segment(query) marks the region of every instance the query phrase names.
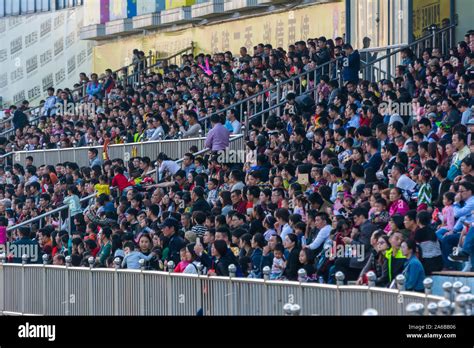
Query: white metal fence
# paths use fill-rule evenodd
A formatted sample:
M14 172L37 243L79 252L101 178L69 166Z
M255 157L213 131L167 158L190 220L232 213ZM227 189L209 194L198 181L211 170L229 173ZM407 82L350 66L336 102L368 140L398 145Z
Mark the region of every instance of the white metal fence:
M360 315L368 308L375 308L380 315L407 315L406 305L413 302L423 304L425 309L429 302L442 301L442 297L389 289L376 288L364 286L341 286L324 284L227 277L213 277L141 270L101 269L44 265L14 264L1 263L0 268L0 311L5 315L186 315L193 316L202 311L203 315L284 315L283 307L287 303L299 304L302 315Z
M110 159L120 158L126 161L133 157L142 157L147 156L154 160L161 151L166 154L171 158L183 158L185 153L190 152L191 146L197 146L198 149L204 149L205 137L198 138L150 141L135 143L111 145L108 149ZM56 163L73 162L78 164L78 166L89 166L89 160L87 154L89 147L77 147L73 148L29 151L23 151L15 152L13 158L15 163L24 163L27 156L33 157L33 163ZM244 146L242 134L231 138L239 138L230 142L229 150L243 150ZM93 146L98 152L98 157L102 158L103 146Z

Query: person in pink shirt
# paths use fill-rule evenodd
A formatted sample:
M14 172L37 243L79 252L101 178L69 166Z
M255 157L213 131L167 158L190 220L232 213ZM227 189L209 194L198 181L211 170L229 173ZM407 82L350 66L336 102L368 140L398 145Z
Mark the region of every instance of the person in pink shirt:
M400 188L395 187L390 190L390 194L389 197L391 202L389 210L389 215L392 216L396 214L402 215L403 216L408 212L409 208L408 204L407 203L403 198L402 192ZM390 224L387 224L384 230L386 233L390 232Z
M455 199L455 193L451 192L446 192L443 196L443 207L442 211L438 216L442 223L441 224L436 232L436 234L439 240L443 239L444 235L449 232L452 231L455 223L454 210L453 206Z
M7 241L7 230L8 220L4 217L0 217L0 246L5 245Z
M180 258L181 260L175 268L174 271L176 273L183 273L186 268L190 263L191 262L187 261L186 254L186 248L182 248L180 251Z

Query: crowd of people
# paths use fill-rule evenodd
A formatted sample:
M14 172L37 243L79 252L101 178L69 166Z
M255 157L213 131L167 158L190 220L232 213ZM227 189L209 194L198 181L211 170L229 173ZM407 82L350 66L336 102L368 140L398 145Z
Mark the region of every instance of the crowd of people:
M471 270L474 265L474 154L474 114L474 30L448 52L426 47L419 58L408 48L403 50L393 80L369 81L360 79L361 55L341 38L329 39L324 37L297 42L286 50L259 43L251 57L243 47L237 60L231 52L208 55L185 55L182 66L163 67L161 72L144 73L137 85L123 87L110 72L101 82L93 75L87 86L88 99L101 110L92 116L59 114L50 106L37 126L16 126L16 136L0 141L5 152L10 143L29 150L45 147L87 145L194 136L204 127L200 119L209 114L210 129L206 140L207 154L195 155L197 148L190 149L180 164L161 153L156 158L158 177L148 174L155 166L155 158L143 157L130 160L99 158L96 149L89 149L90 166L79 168L76 163L38 164L28 157L26 165L0 166L0 244L34 244L58 266L70 255L73 266L88 266L88 258L94 257L96 267L116 267L114 260L119 257L121 268L138 269L143 260L146 269L165 270L173 260L174 272L227 276L233 263L238 277L263 278L266 265L272 280L298 280L298 270L305 269L305 281L335 283L335 274L342 270L346 281L367 284L367 272L374 271L377 286L390 287L398 274L405 274L407 290L422 291L425 276L441 270ZM296 74L338 58L342 69L342 79L318 71L315 80L297 79L295 89L283 92L285 102L280 108L248 121L244 163L226 163L221 155L228 147L230 134L239 134L244 115L237 109L219 115L218 111ZM65 204L69 210L42 218L29 225L10 230L6 229ZM317 89L318 103L307 103L298 91ZM269 106L269 94L248 110L250 115ZM386 106L410 104L407 114ZM21 262L21 256L6 253L11 262ZM65 90L60 92L60 99L70 98Z

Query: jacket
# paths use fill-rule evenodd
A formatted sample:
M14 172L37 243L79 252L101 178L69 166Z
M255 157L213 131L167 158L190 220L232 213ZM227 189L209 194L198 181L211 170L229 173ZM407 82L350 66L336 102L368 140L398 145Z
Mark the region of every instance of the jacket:
M192 208L192 212L199 211L206 212L204 213L212 211L211 210L211 208L208 202L204 199L199 199L193 204Z
M349 56L344 58L343 63L343 79L345 82L349 81L358 83L359 79L360 61L360 56L359 52L355 49Z
M367 262L370 255L369 251L371 251L372 247L370 243L370 239L372 234L377 228L377 226L373 224L368 220L359 226L360 231L358 235L354 239L351 244L354 245L361 245L361 246L365 252L364 260L360 260L360 255L357 255L357 257L352 257L350 260L350 267L353 268L362 269Z
M385 258L382 270L382 275L376 279L376 286L386 287L390 285L397 275L402 273L403 269L406 259L403 255L400 248L394 256L393 253L393 249L391 248L385 252Z
M423 281L425 278L425 274L423 266L416 256L412 255L409 259L407 259L404 267L403 274L405 277L405 286L406 290L413 291L417 291L422 292L424 289Z
M226 253L220 258L216 260L213 264L215 271L218 276L229 276L229 274L228 267L232 264L233 264L237 267L239 263L237 259L230 249L227 249Z
M262 263L263 253L262 249L258 248L255 248L251 256L252 271L251 269L251 271L255 277L260 278L262 278L262 269L261 267Z
M168 243L169 253L167 258L168 262L170 260L172 260L176 266L180 261L180 251L185 245L185 241L179 236L175 233L170 238L169 245Z
M294 247L289 254L287 260L287 264L284 273L285 277L289 280L297 280L297 273L299 269L300 269L302 265L299 261L299 257L300 249L296 247Z

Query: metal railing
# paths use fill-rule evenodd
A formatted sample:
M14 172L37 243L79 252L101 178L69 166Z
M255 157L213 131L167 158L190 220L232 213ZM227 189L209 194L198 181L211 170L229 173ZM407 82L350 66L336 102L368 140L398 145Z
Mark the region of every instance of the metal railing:
M45 213L30 219L22 222L18 224L7 228L7 232L10 232L19 228L26 226L31 226L34 222L39 222L39 228L43 228L42 223L45 218L55 214L59 214L59 227L61 228L63 225L62 212L67 210L67 230L70 234L71 230L70 221L71 216L70 215L69 205L63 205L59 207L49 211ZM96 196L96 192L92 194L87 196L80 199L80 203L88 202L88 201Z
M192 41L190 46L167 57L160 58L158 52L149 51L149 55L140 61L127 65L112 72L117 74L124 73L123 79L117 79L116 84L120 84L122 82L123 87L137 83L139 81L141 74L148 73L154 69L161 66L165 61L168 65L173 64L177 64L180 57L185 54L190 54L194 52L194 44ZM29 116L29 125L37 125L43 113L43 106L34 106L24 112ZM87 90L87 84L82 84L82 85L70 91L75 103L80 103L87 98L86 88ZM0 136L4 136L8 137L14 133L14 128L10 126L10 128L1 132ZM12 117L8 119L0 121L0 126L6 123L11 123Z
M213 114L221 115L230 110L234 110L240 115L246 130L249 130L249 119L253 118L258 115L263 115L275 109L279 117L282 111L278 108L286 102L285 98L288 93L293 92L298 96L309 93L314 92L313 98L317 104L319 100L319 96L316 91L319 78L323 75L328 75L331 80L341 79L338 67L341 58L337 58L324 63L312 69L306 71L282 81L279 81L274 85L218 111L199 119L199 121L203 124L206 134L210 119ZM268 107L264 106L268 103Z
M162 140L110 145L108 149L109 158L120 158L126 161L133 157L142 157L147 156L154 159L162 151L172 158L182 158L192 145L200 148L204 147L205 137L194 138L169 140ZM93 146L89 147L76 147L61 149L55 149L28 151L21 151L15 152L13 158L15 163L24 163L26 157L32 156L34 163L57 163L72 162L77 163L79 167L85 166L89 166L89 162L87 154L89 148L94 148L98 150L98 157L102 159L103 150L103 146Z
M154 69L162 67L163 63L166 62L168 66L171 65L178 65L178 60L182 55L194 53L194 44L195 43L191 42L191 46L185 48L175 53L170 56L164 58L160 58L157 51L154 55L151 50L148 55L142 63L145 64L136 64L132 63L127 67L123 67L113 72L118 74L124 73L122 81L125 82L121 85L125 86L134 85L139 82L141 74L147 74L153 71Z
M60 222L59 225L61 226L62 219L61 214L64 210L68 209L68 218L70 218L69 211L69 205L64 205L55 209L33 218L13 226L8 227L6 231L11 231L21 227L30 225L35 222L40 221L40 228L42 227L41 224L44 218L59 213ZM234 136L231 136L228 150L238 151L244 149L244 138L242 134ZM96 193L94 193L80 200L81 203L85 202L95 197ZM151 176L158 173L156 166L154 169L146 173L146 176ZM201 155L211 150L205 147L204 149L194 154L195 155ZM180 159L176 160L178 164L182 163L184 159L184 153L189 152L189 150L185 150L183 154ZM199 140L204 140L202 139L196 139Z
M149 157L153 159L161 152L165 153L171 158L181 158L189 151L192 146L196 146L201 150L204 146L206 138L202 137L194 138L166 140L149 141L133 143L119 144L108 146L108 152L109 158L120 158L126 161L133 157ZM33 157L33 163L57 163L72 162L77 163L79 167L85 166L89 166L89 162L87 153L90 148L94 148L98 150L98 157L102 159L103 150L103 146L93 146L89 147L77 147L61 149L56 149L29 151L23 151L13 152L13 163L24 163L26 157Z
M371 286L354 286L334 285L288 281L268 281L269 268L265 279L236 278L229 265L230 277L213 277L172 272L172 266L168 272L137 270L127 270L119 269L120 259L114 261L115 269L94 268L95 258L89 258L89 267L71 267L71 258L67 257L67 267L47 265L47 256L43 265L27 264L27 257L23 259L23 264L7 264L3 253L0 268L0 310L3 315L142 315L197 315L201 313L206 316L221 315L247 315L251 316L266 315L285 315L284 303L299 304L301 315L360 315L368 308L375 308L380 315L406 315L412 313L406 309L408 302L427 307L429 303L443 301L442 297L393 289L376 288Z
M363 53L371 54L376 53L385 53L384 55L369 61L361 61L361 77L365 80L372 82L376 82L385 79L393 79L395 75L394 73L395 67L401 64L401 58L400 54L404 48L410 48L416 57L420 57L423 50L430 47L433 48L438 47L444 55L448 49L452 47L454 32L457 25L453 24L447 27L438 30L435 26L431 31L431 33L409 44L386 46L388 47L362 49L358 52Z

